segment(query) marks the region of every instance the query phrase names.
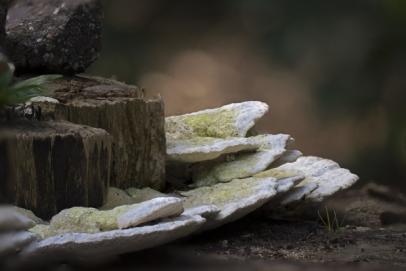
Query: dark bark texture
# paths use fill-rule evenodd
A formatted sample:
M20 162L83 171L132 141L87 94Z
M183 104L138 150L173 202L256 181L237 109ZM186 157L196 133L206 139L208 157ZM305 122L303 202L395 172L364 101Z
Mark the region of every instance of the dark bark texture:
M4 42L6 33L6 27L5 29L7 13L10 0L0 0L0 48L3 47Z
M17 73L49 73L74 74L82 72L97 59L101 46L102 14L101 4L99 0L15 0L9 9L6 26L7 35L6 40L7 55L16 66Z
M39 216L43 218L48 218L63 209L75 206L87 206L96 207L102 205L109 185L111 157L111 137L105 130L64 122L45 121L41 122L35 121L16 121L2 126L0 142L0 192L7 202L32 210Z
M52 96L60 101L60 104L53 105L45 104L41 106L44 118L67 121L104 129L113 136L112 162L111 169L111 184L122 189L133 187L150 187L160 190L165 187L165 166L166 146L164 126L164 106L161 98L148 99L144 97L144 92L136 87L127 85L113 80L91 77L77 76L53 82L49 87L54 94Z

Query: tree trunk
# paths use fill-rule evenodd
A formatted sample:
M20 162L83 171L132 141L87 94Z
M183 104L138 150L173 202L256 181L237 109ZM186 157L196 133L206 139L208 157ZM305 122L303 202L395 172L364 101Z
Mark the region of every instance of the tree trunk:
M42 121L17 121L12 123L2 124L0 142L0 192L9 202L33 211L42 218L48 218L63 209L74 206L89 206L96 207L102 205L109 185L111 157L111 137L105 130L66 122Z

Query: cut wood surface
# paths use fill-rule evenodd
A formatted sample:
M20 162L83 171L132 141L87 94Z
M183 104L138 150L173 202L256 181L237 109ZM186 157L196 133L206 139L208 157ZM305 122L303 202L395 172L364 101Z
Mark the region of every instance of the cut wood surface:
M105 130L66 122L42 121L20 121L11 123L3 124L0 141L0 191L8 202L32 210L39 216L43 218L48 218L63 209L74 206L89 206L96 207L102 205L109 185L111 157L111 137Z
M56 81L49 85L53 97L59 100L60 104L41 104L43 114L45 118L67 121L104 129L113 136L113 141L111 175L111 184L120 188L139 187L150 187L160 190L165 187L165 168L166 144L164 126L164 106L161 97L149 99L145 98L143 91L136 87L127 85L113 80L95 77L75 76Z

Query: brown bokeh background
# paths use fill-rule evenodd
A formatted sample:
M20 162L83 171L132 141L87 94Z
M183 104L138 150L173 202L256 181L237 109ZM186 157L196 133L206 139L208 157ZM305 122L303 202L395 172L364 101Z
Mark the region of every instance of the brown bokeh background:
M296 140L295 146L307 154L317 155L333 159L358 174L363 182L374 181L388 184L406 191L406 0L374 0L332 1L314 0L304 1L282 0L209 0L203 1L171 0L105 0L105 30L101 57L92 67L90 73L116 78L142 87L152 94L161 94L165 101L167 115L179 114L246 100L260 100L270 104L270 113L258 124L261 131L290 133Z

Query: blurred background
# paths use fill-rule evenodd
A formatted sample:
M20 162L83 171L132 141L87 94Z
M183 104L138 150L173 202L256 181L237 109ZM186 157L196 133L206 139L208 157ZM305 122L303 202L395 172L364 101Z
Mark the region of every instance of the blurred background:
M92 67L90 73L114 78L145 88L148 93L162 95L165 101L167 115L179 114L246 100L260 100L270 104L270 113L259 123L259 130L275 133L288 133L296 138L295 146L305 153L333 159L358 174L363 182L373 181L397 187L406 192L406 0L354 0L350 1L334 0L310 0L304 1L282 0L211 0L200 1L173 0L105 0L105 28L102 55Z

